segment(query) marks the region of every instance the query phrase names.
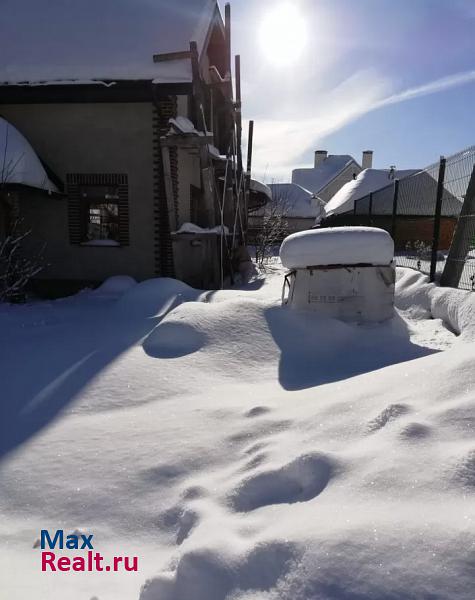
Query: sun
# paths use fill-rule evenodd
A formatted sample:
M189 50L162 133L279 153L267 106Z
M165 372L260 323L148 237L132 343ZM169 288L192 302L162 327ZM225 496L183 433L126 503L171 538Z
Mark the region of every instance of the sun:
M277 65L288 65L296 62L302 53L307 41L307 27L302 13L296 5L289 3L282 3L273 8L264 18L261 24L259 34L259 41L262 48L269 61Z

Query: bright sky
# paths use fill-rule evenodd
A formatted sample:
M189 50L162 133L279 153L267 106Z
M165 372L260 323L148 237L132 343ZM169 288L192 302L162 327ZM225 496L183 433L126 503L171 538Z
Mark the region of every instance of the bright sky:
M375 167L418 168L475 143L475 0L232 0L233 54L241 53L244 119L255 119L253 174L267 180L289 181L293 167L312 166L314 149L325 149L334 154L351 154L360 162L362 149L373 149Z

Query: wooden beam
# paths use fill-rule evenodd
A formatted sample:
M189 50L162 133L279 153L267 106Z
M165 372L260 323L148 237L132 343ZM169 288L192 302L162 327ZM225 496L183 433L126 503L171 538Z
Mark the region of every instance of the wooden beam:
M208 227L212 227L216 225L215 196L215 177L212 165L202 168L201 175L204 204L204 213L206 225ZM203 148L202 152L207 154L207 150ZM205 160L201 160L202 164L204 164Z
M178 135L169 135L161 137L161 145L168 147L191 148L199 148L205 146L209 144L213 144L214 139L213 136L209 135L200 136L196 135L176 134Z
M36 85L12 85L0 86L0 104L40 104L93 103L152 102L154 89L156 97L167 98L172 95L189 95L192 90L192 82L182 83L165 83L151 84L150 80L124 81L108 82L114 85L107 86L98 84L80 84L70 85L66 84Z
M254 121L250 119L249 124L248 144L247 163L247 175L250 179L251 175L252 161L253 141Z
M193 88L195 104L196 121L197 129L206 133L206 126L204 118L204 96L199 65L199 58L197 44L195 41L191 41L190 46L192 69Z
M243 170L242 155L242 150L241 146L242 142L242 125L241 102L241 70L240 55L235 55L235 68L236 90L236 126L237 148L237 156L238 178L240 178Z
M158 63L176 60L191 59L191 53L188 49L184 51L170 52L171 53L153 54L153 62Z
M231 8L230 3L226 3L225 8L225 33L226 55L226 69L228 73L231 73Z
M171 172L170 152L168 146L162 145L162 157L164 176L164 183L166 195L170 232L177 230L177 223L175 206L173 188L173 182Z

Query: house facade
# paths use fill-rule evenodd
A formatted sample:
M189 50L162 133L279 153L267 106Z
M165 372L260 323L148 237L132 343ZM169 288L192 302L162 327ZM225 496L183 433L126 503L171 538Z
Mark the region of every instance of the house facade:
M57 31L35 30L40 57L30 59L10 50L0 71L0 116L26 139L55 183L54 191L3 181L2 187L31 233L25 240L28 252L43 244L45 266L37 280L44 288L59 283L75 289L87 283L96 284L111 276L125 274L141 280L157 276L174 276L197 286L218 287L217 274L222 271L217 256L230 256L229 244L222 232L236 223L246 223L245 215L236 220L235 213L245 202L237 202L239 188L227 174L237 170L236 111L230 75L230 20L223 22L216 0L185 0L179 7L159 4L155 7L135 6L144 13L127 21L126 2L117 7L118 14L96 15L108 5L95 4L96 16L115 21L119 30L123 28L131 42L124 50L120 40L94 39L84 18L74 23L74 14L66 14L65 4L55 0L46 8L27 1L29 8L26 27L35 23L35 12L50 12L53 23L65 25ZM59 64L46 51L56 44L67 52ZM189 221L198 225L202 234L175 233ZM85 40L91 39L92 50L80 45L81 30ZM245 232L242 228L233 239L243 242ZM74 36L67 44L64 36L74 28ZM219 252L221 244L226 244L226 252ZM106 30L113 38L114 26ZM211 232L219 225L221 233Z

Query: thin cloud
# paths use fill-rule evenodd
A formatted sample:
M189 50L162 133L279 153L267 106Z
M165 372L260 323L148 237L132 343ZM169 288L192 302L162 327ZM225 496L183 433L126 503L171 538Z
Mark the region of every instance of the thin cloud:
M373 72L363 71L358 72L325 94L320 94L314 99L310 99L313 112L316 116L309 115L310 107L305 104L300 107L301 118L292 120L260 119L256 122L254 156L254 171L258 176L268 172L267 179L274 179L282 181L289 180L292 169L301 166L301 157L311 150L327 136L341 129L362 116L380 108L428 95L442 92L455 87L475 82L475 70L452 75L394 94L388 95L391 85L390 81ZM306 97L305 102L310 102Z
M376 105L375 108L401 102L447 90L451 88L467 84L475 81L475 70L472 70L442 78L426 84L406 90L400 93L390 96Z

